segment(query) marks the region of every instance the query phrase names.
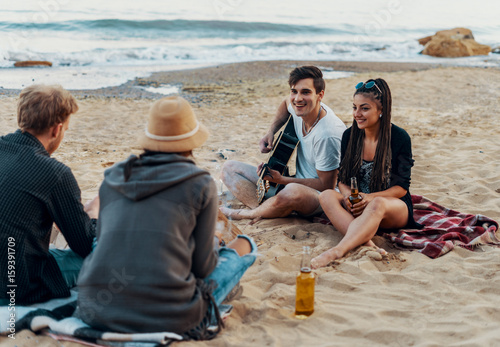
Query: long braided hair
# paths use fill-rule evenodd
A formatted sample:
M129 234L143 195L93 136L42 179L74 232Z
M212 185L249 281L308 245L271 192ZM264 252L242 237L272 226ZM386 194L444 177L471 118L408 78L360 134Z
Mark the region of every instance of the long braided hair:
M392 99L390 90L386 81L380 78L367 80L362 87L356 90L353 96L360 94L378 101L382 108L382 116L380 119L380 126L378 142L374 158L374 166L369 187L371 192L376 192L389 188L392 155L391 148L391 113ZM345 155L340 166L339 181L350 186L350 177L357 177L360 181L359 173L362 163L363 146L365 135L364 130L360 130L357 125L356 121L353 121L351 132ZM366 88L366 83L374 81L376 85L370 88Z

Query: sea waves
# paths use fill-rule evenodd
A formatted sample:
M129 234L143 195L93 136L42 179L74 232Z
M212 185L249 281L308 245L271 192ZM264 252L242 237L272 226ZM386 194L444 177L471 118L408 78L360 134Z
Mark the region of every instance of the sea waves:
M310 25L248 21L177 19L164 20L91 19L47 22L28 22L0 21L0 33L2 40L0 47L0 67L12 67L16 60L49 60L56 66L87 66L209 64L261 60L361 60L384 61L425 61L430 59L418 54L422 47L418 45L417 39L434 33L437 28L381 28L377 31L366 31L364 27L350 24Z

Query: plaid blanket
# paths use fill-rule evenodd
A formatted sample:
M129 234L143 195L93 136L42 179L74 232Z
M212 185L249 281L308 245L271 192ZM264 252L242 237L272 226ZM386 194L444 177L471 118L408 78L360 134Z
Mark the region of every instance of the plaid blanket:
M91 346L151 347L168 345L175 341L183 340L183 337L175 333L169 332L127 334L93 329L81 320L72 316L76 307L77 292L72 291L70 298L54 299L47 302L28 306L15 306L9 310L9 306L0 306L0 335L15 339L15 334L24 329L28 329L37 333L44 333L58 340L69 340ZM233 306L223 304L219 306L219 311L223 320L231 313ZM208 329L216 329L218 323L214 320Z
M472 251L477 245L484 244L489 244L500 245L500 240L497 236L498 224L497 222L485 216L461 213L444 207L422 196L412 195L412 199L414 210L414 217L415 221L423 225L424 229L401 229L396 233L384 233L383 236L396 244L409 249L415 249L431 258L436 258L452 250L456 245ZM320 218L315 221L325 223ZM327 218L326 219L327 224L331 224Z

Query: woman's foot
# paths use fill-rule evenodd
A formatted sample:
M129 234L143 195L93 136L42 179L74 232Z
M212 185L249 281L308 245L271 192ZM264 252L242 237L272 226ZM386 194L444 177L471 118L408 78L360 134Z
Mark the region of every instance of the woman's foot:
M377 252L384 256L388 254L386 250L377 246L372 240L371 240L364 244L364 246L371 248L372 248Z
M334 261L343 257L343 253L338 249L334 247L324 252L311 260L311 266L313 269L317 269L321 267L327 266L330 263Z
M385 256L386 258L387 253L385 250L376 246L374 247L370 247L362 246L353 254L352 259L354 260L358 260L364 257L368 257L373 260L380 261L384 259Z

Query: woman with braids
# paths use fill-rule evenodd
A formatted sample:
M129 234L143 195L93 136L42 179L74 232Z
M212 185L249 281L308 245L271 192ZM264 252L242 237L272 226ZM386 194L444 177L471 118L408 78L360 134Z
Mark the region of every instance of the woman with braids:
M390 90L385 80L379 78L357 83L353 99L353 126L344 132L341 145L341 162L339 176L339 191L329 190L322 192L319 199L323 209L335 228L344 235L339 244L311 260L313 268L322 267L343 256L349 251L360 245L377 247L371 240L379 229L416 228L421 227L414 221L411 197L409 190L411 170L413 163L410 138L406 131L391 123L391 108L392 100ZM362 200L354 205L350 204L350 178L356 176ZM381 254L386 252L380 248Z

